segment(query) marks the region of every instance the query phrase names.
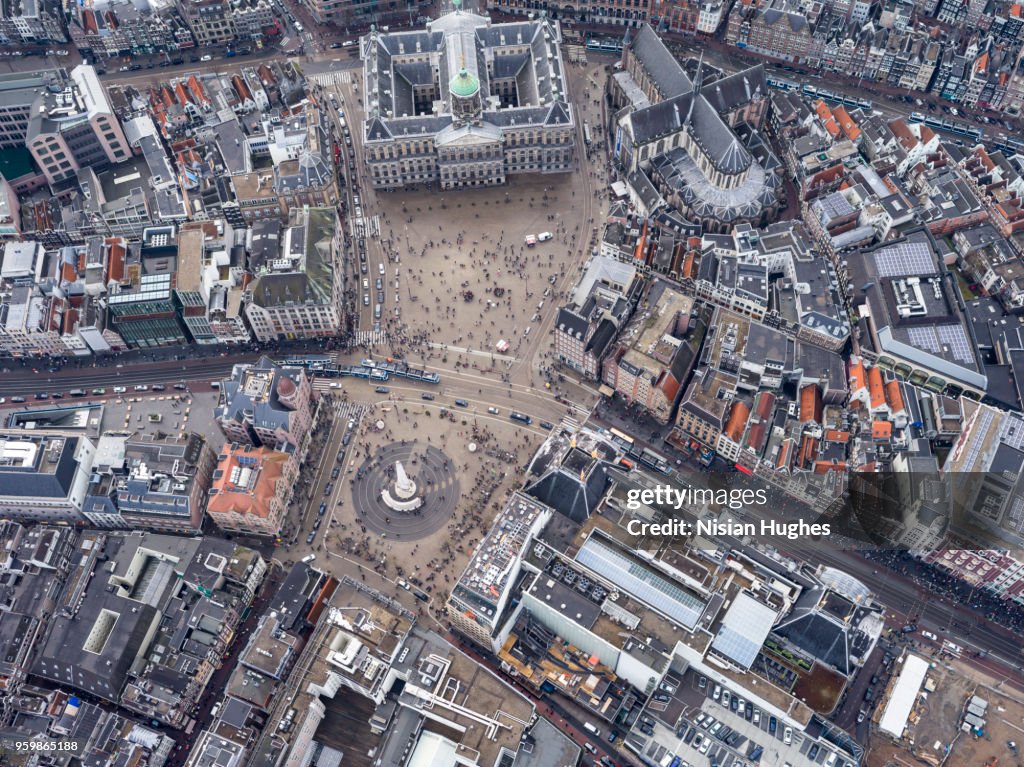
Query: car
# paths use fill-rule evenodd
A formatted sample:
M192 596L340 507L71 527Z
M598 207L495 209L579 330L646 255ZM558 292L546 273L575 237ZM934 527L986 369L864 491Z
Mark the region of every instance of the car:
M702 690L706 689L708 680L706 676L700 675L698 682L698 688Z
M327 506L325 502L322 502L319 507L318 511L318 515L322 515L325 514ZM336 472L337 471L337 467L335 467Z
M421 400L432 401L435 399L435 395L431 393L427 392L423 392L421 395Z
M208 62L212 60L212 55L208 54L204 55L200 58L201 63L202 62Z
M722 689L720 685L716 684L713 690L712 697L714 701L719 701L721 697L722 693Z
M874 692L873 688L869 687L865 692L863 698L867 702L871 702L874 698Z
M368 270L367 264L366 264L365 260L363 260L360 265L360 270L362 274L367 274Z
M501 410L497 408L492 406L487 408L487 412L491 414L499 414Z
M734 712L739 712L739 700L734 696L730 699L729 706L730 710Z
M470 406L467 400L461 399L457 399L453 401L455 405L464 408Z
M376 386L372 389L379 394L386 394L392 390L385 386Z
M693 738L692 747L696 749L699 749L705 739L703 733L696 733L695 737Z
M15 397L11 397L11 402L14 403L23 403L26 401L25 397L21 396L13 396Z
M790 745L792 742L792 729L790 726L786 726L784 730L783 737L783 741L785 745Z
M315 531L319 529L322 523L322 517L317 517L314 521L313 526L313 530Z
M106 389L102 387L98 387L91 390L91 394L97 396L106 395Z
M730 706L731 696L730 692L728 690L724 690L721 695L721 699L720 702L723 706L728 707Z
M618 737L618 731L612 730L607 737L608 743L615 743Z
M775 716L769 716L769 723L768 730L769 728L769 733L774 735L776 733L778 724L777 720Z
M763 746L755 744L751 750L748 755L748 760L755 762L759 761L764 751Z
M707 717L706 713L701 712L694 720L694 725L700 726Z
M756 726L760 726L761 714L760 710L755 708L753 712L752 719L752 723Z
M704 730L710 729L717 721L714 717L710 716L700 725Z
M134 64L129 67L130 72L131 71L139 71L143 69L142 65L138 64Z
M183 383L175 383L172 388L176 390L183 391L187 389L187 385Z
M384 301L384 295L383 291L378 290L376 294L376 297L377 303L383 303Z
M541 242L548 241L554 238L551 232L543 231L545 232L540 232L537 236L537 240Z
M866 718L866 714L864 710L860 710L858 713L857 720L856 720L858 724L864 722Z
M550 430L554 428L554 424L550 422L546 421L540 421L539 426L544 429Z
M313 532L310 532L306 539L306 543L311 545L314 541L316 537L316 531L311 531Z
M922 630L921 635L926 639L933 641L937 641L938 639L937 635L931 632Z
M817 744L813 744L807 753L808 760L815 761L820 750L820 746Z
M330 495L333 489L333 482L329 482L325 485L323 494L325 497Z
M383 263L379 263L378 266L378 273L383 276L386 272L385 271L385 267Z
M335 466L332 470L331 474L331 478L333 479L337 479L340 473L340 468Z
M697 730L694 728L688 728L683 738L683 743L690 744L694 739L697 734Z
M383 279L379 277L375 280L375 288L379 291L383 289Z
M165 391L166 387L164 385L160 384L156 384L151 386L151 390L154 391Z
M56 392L51 395L53 399L61 399L63 398L63 394L58 392Z
M879 676L876 674L870 678L870 684L873 685L877 685L880 680Z
M34 395L35 400L45 400L49 398L49 394L45 392L39 392Z
M333 50L339 49L342 47L341 43L335 42L330 45L329 48Z
M700 754L707 754L713 742L711 739L705 739L700 748L699 749Z
M370 294L368 293L364 293L363 298L363 305L365 306L369 306L370 304Z
M721 731L724 726L723 722L719 721L709 728L709 732L713 735L717 735L719 731Z
M133 388L134 391L139 392L144 392L148 391L148 386L146 385L141 384L139 385L135 385Z
M837 753L830 750L824 762L825 767L832 767L835 765L837 758Z
M665 693L661 692L656 692L652 697L653 700L659 702L668 702L671 700L671 696Z
M116 394L122 394L127 392L127 388L123 386L115 386L112 391Z
M362 282L362 286L364 290L368 290L369 288L369 282L368 278L363 278Z

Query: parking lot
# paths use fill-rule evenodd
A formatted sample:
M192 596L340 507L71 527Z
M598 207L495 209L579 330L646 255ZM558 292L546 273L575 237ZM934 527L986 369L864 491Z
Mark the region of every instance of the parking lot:
M751 762L787 767L808 767L817 763L829 767L850 767L853 757L840 754L835 746L789 725L779 717L756 707L744 698L744 693L730 690L691 670L681 677L669 675L654 694L635 730L647 736L646 740L636 734L630 736L633 745L656 764L667 758L681 757L680 767L739 767Z

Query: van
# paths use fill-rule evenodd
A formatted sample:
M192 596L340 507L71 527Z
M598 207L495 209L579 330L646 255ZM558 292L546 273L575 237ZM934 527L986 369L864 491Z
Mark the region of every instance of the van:
M549 241L549 240L553 239L552 233L546 231L538 234L536 239L541 242Z
M596 737L599 737L601 733L599 729L590 722L585 722L583 726L585 730L586 730L592 734Z
M596 753L596 748L590 743L585 741L584 745L587 750L591 753Z
M381 306L379 303L375 305L374 314L374 319L378 319L379 320L381 316Z

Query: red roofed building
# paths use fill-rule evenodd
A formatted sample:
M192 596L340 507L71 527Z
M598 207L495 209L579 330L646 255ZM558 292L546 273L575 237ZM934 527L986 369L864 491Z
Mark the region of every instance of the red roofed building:
M870 396L870 405L872 413L879 412L889 412L889 407L885 397L884 385L881 372L877 367L868 368L868 384Z
M728 419L721 435L718 440L717 452L728 460L735 461L739 456L742 441L745 434L750 413L750 408L746 402L737 399L732 404Z
M222 449L209 493L207 512L221 530L267 536L276 536L281 532L298 474L298 466L294 455L263 447L239 446L228 443Z

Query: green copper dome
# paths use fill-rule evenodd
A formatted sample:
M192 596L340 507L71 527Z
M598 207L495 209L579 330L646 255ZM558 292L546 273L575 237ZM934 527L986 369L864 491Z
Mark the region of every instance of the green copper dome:
M469 98L476 96L479 91L479 82L477 77L463 67L458 73L450 82L450 90L454 97Z

